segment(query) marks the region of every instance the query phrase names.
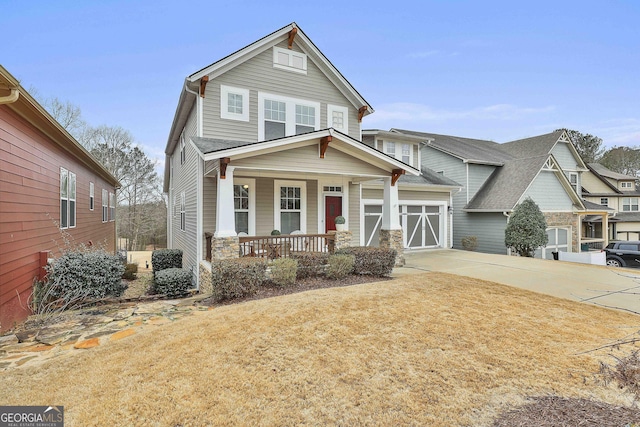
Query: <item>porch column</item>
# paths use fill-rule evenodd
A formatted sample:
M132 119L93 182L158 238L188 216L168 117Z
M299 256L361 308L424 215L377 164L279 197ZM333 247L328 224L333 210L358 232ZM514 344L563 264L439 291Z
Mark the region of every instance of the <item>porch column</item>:
M604 240L603 243L603 250L608 245L609 241L608 242L609 237L608 222L608 214L606 211L602 216L602 236Z
M216 218L216 225L214 237L227 237L236 236L235 225L234 203L233 172L234 168L230 166L226 168L226 177L221 179L220 171L218 171L217 182Z
M400 224L398 186L392 184L392 177L383 178L384 182L382 221L380 233L379 246L387 248L395 249L397 253L395 266L399 267L405 265L404 254L403 232Z

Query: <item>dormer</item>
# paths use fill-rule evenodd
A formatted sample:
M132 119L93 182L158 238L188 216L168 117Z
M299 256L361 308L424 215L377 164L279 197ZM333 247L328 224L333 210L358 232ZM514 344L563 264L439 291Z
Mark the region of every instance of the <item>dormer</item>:
M634 192L635 190L635 180L621 180L619 181L618 182L618 188L623 192Z
M393 158L416 168L420 168L420 144L425 141L425 138L401 134L397 132L384 131L375 129L377 130L362 130L362 138L363 142Z

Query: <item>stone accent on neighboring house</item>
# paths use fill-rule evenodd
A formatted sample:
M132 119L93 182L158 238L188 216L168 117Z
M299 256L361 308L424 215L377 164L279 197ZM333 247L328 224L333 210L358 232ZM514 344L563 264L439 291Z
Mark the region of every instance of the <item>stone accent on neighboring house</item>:
M571 226L572 252L580 252L580 248L578 247L580 228L580 216L569 212L543 212L543 214L547 223L547 227L564 227Z
M236 236L232 236L230 237L212 237L212 255L211 253L212 260L226 259L235 258L239 258L240 249L239 238Z
M405 265L404 251L403 236L403 230L387 230L381 229L379 236L379 247L395 249L397 251L395 267L401 267Z
M212 277L211 268L211 263L204 261L202 261L199 266L199 290L200 294L209 295L213 293Z

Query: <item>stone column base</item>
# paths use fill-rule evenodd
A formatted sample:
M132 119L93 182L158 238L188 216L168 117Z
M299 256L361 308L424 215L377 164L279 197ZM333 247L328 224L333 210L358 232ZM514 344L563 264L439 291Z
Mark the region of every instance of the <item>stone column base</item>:
M335 242L334 249L337 250L344 248L350 247L351 245L353 232L346 230L342 231L336 231L335 236Z
M211 267L208 262L201 262L199 266L199 293L206 295L211 295L213 292L212 278Z
M212 237L212 250L211 259L214 260L226 259L235 258L239 258L240 249L239 240L238 236L233 236L229 237Z
M395 249L397 253L395 267L401 267L405 265L404 251L403 240L403 230L387 230L381 229L379 236L379 247Z

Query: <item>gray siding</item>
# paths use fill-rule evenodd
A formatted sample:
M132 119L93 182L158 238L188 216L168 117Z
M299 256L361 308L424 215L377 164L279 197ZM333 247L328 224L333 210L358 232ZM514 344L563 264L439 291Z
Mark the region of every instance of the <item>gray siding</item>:
M360 244L360 185L351 183L349 185L349 229L352 233L352 245L359 246Z
M563 170L568 170L575 171L578 160L574 156L567 144L568 143L558 142L553 149L551 153L558 162L560 166Z
M357 119L357 110L308 57L306 75L279 69L273 68L273 52L271 47L261 53L234 68L228 72L212 80L207 84L203 107L204 123L204 137L211 137L245 141L258 141L258 91L321 103L320 116L320 129L327 128L327 104L348 107L349 135L356 139L360 139L360 125ZM250 112L250 121L246 122L231 120L224 120L220 118L220 84L250 90L249 108ZM287 46L286 41L277 45L284 48ZM294 44L294 50L300 51L298 47Z
M504 243L504 232L507 222L507 218L501 213L476 213L456 212L454 209L454 236L453 247L457 249L462 249L461 239L466 236L476 236L478 239L478 246L477 251L486 253L503 254L507 254L507 249Z
M490 176L495 171L496 167L494 166L473 164L469 164L469 177L468 184L469 188L468 195L469 199L466 201L469 202L482 187Z
M319 158L319 152L318 145L314 145L302 147L259 156L246 158L234 161L233 165L239 167L248 167L264 169L299 171L317 171L321 173L330 173L341 174L346 172L355 173L369 174L385 176L389 173L355 158L331 147L328 148L324 159Z
M466 185L466 166L461 160L424 145L421 149L422 150L421 157L422 166L429 168L437 172L444 171L445 176L463 185Z
M571 212L573 207L573 202L559 181L558 178L554 172L543 170L536 178L523 197L531 197L536 203L542 211L567 211Z
M213 177L205 177L203 180L203 232L206 233L208 232L213 234L215 232L216 218L216 211L215 207L217 199L217 179ZM206 240L203 239L203 253L205 257L207 256L206 251Z
M375 137L371 135L363 135L362 140L365 144L371 147L374 147L375 141Z
M274 180L270 178L262 178L256 180L256 235L269 235L274 228L274 193Z

